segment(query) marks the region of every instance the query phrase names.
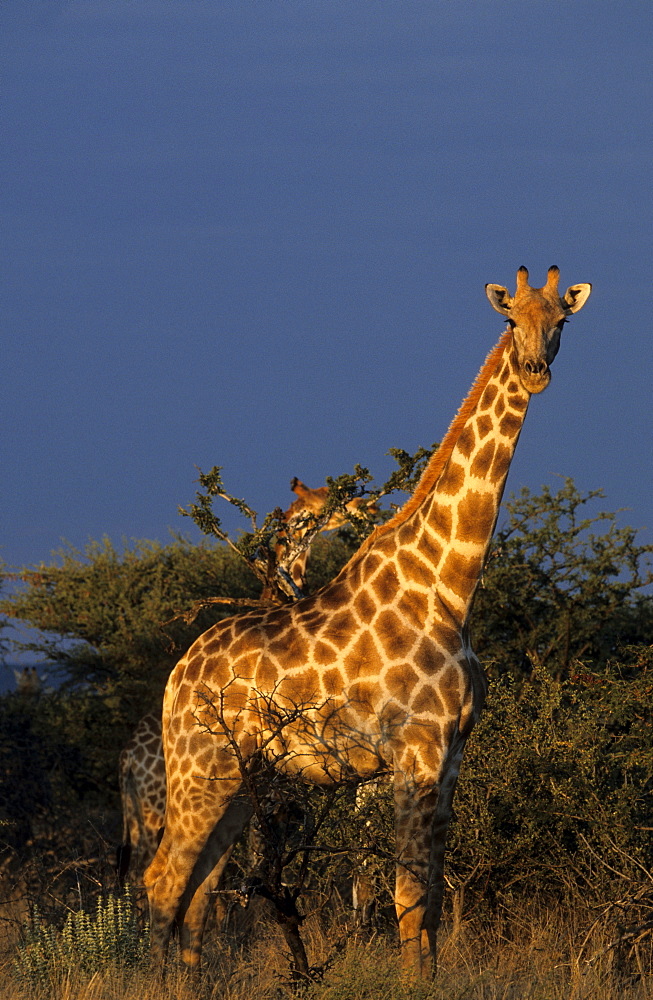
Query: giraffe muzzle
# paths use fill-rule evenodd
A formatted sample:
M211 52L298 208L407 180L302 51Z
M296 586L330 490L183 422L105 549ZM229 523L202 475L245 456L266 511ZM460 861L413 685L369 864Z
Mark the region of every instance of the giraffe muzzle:
M550 369L548 363L543 359L529 359L524 361L521 367L521 379L524 386L528 392L535 394L544 390L549 384L551 377Z

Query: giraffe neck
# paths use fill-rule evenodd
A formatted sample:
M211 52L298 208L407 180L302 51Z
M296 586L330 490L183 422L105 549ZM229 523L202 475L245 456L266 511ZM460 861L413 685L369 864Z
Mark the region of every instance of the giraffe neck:
M378 574L378 563L373 553L389 556L395 564L402 590L435 590L448 615L461 627L467 619L495 525L508 471L526 413L530 396L519 380L512 336L508 330L489 356L439 448L430 461L413 496L395 517L371 536L365 547L364 562L372 575Z

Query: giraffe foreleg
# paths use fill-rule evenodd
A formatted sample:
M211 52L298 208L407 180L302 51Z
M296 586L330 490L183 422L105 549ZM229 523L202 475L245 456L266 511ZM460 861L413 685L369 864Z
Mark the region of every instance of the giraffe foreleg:
M423 934L425 916L427 905L431 826L438 795L438 787L413 785L402 775L395 775L395 814L397 863L396 867L395 906L399 928L402 967L405 971L420 975L427 975L430 945Z
M437 781L417 782L399 773L395 777L396 843L397 863L395 905L399 924L402 966L406 972L427 977L435 973L437 950L437 934L441 916L444 882L444 860L447 835L462 749L454 755L449 755Z

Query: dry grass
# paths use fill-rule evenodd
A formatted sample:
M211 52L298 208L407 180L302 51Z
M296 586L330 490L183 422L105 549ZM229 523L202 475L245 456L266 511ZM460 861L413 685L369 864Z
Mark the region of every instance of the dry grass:
M303 931L312 965L326 967L321 980L306 987L301 994L312 1000L561 1000L653 1000L653 957L650 940L627 956L616 956L607 928L597 927L586 942L575 915L533 906L491 921L464 921L455 936L443 932L439 973L434 983L407 982L400 974L393 934L380 935L366 942L349 930L345 911L331 915L329 926L324 919L309 918ZM147 970L123 970L110 968L89 978L73 975L40 990L19 983L11 975L11 949L7 940L0 969L0 996L5 1000L275 1000L296 995L288 981L288 965L283 941L276 925L265 916L238 918L232 934L213 936L206 952L206 972L201 985L189 981L172 962L164 981Z

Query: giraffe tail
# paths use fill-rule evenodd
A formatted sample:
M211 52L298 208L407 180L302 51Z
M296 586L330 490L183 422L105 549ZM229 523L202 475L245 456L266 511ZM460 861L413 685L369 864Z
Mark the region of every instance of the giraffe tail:
M131 829L133 807L131 789L131 756L127 751L123 751L120 756L119 765L119 782L122 808L123 822L122 842L116 847L116 860L115 869L118 885L120 889L124 888L127 874L130 866L132 854Z

